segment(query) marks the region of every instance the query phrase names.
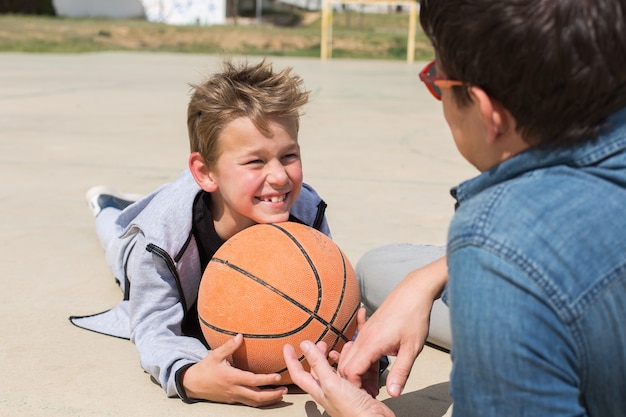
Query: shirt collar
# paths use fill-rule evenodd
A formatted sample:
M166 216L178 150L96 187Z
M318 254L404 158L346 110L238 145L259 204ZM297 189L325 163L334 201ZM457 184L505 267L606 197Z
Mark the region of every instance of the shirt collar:
M553 149L531 148L510 158L490 169L471 179L466 181L451 189L451 194L457 201L457 206L469 198L492 186L531 171L558 165L564 165L578 167L593 165L613 154L623 151L626 147L626 107L608 117L606 130L596 141L588 142L572 148Z

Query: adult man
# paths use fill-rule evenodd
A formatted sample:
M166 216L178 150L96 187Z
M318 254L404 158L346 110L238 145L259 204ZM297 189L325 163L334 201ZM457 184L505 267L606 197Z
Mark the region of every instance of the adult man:
M528 2L509 0L421 0L420 21L433 44L437 59L422 71L422 79L443 105L443 112L460 153L482 173L452 190L459 204L448 233L447 257L408 275L361 330L355 343L342 354L338 372L357 386L368 386L363 376L379 354L397 354L401 367L391 369L386 385L392 397L401 394L411 364L424 344L430 302L440 293L449 275L444 297L450 307L453 367L451 385L455 416L626 416L626 325L626 226L623 209L626 198L626 0L539 0ZM392 415L390 410L328 370L322 354L307 343L303 347L319 380L299 369L290 347L284 350L295 382L308 391L334 416Z

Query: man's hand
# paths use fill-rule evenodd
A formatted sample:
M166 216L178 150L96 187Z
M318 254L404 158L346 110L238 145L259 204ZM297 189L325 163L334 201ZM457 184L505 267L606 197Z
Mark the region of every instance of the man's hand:
M400 395L410 374L414 361L422 350L428 334L432 304L440 295L447 281L447 266L445 257L413 271L392 291L372 317L363 324L353 344L341 354L338 369L340 375L346 378L358 387L364 386L372 366L383 354L397 357L387 376L387 391L392 398Z
M339 376L329 364L324 353L325 346L315 346L311 341L303 341L300 346L311 368L311 373L305 371L299 361L294 348L290 345L286 345L283 352L292 380L301 388L312 396L325 410L331 417L395 417L394 413L383 403L371 397L368 393L352 384L347 380Z

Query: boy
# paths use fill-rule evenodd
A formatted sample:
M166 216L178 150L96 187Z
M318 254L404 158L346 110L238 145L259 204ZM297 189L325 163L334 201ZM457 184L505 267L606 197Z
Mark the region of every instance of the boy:
M398 358L386 381L391 396L399 396L410 369L409 357L414 359L423 343L424 329L432 301L447 282L444 298L450 309L453 369L450 382L454 417L525 416L626 416L626 325L626 222L623 215L626 192L626 0L581 0L420 0L420 21L435 50L436 59L419 76L441 104L458 151L482 173L452 189L458 207L449 229L446 257L408 275L361 329L355 343L343 350L337 374L329 370L324 355L308 341L303 348L315 374L304 373L291 348L284 349L292 379L313 394L332 416L394 415L388 408L348 382L359 384L366 370L381 353L398 353Z
M133 203L134 198L97 187L88 192L88 201L96 217L97 233L105 250L107 262L124 293L124 299L112 310L94 316L70 318L74 324L91 330L132 340L138 349L141 365L164 389L168 396L179 396L185 403L203 400L261 406L279 402L287 391L285 387L261 388L278 382L278 374L258 375L231 367L226 360L242 344L241 334L215 350L209 350L199 328L196 304L199 283L206 265L223 242L245 228L258 223L275 223L289 220L304 223L330 235L324 213L326 205L313 189L302 182L303 178L298 137L300 110L308 100L309 92L304 90L301 78L291 74L291 68L275 73L269 63L238 66L226 61L221 71L195 86L188 108L187 120L190 145L189 168L178 179Z

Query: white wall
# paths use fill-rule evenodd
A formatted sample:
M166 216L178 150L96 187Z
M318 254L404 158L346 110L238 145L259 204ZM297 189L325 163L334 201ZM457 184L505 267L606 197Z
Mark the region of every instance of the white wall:
M281 3L287 4L308 10L315 11L321 10L322 0L280 0Z
M94 17L117 18L145 18L150 21L179 25L198 24L203 25L224 24L226 20L226 0L52 0L57 15L68 17Z
M53 5L58 16L73 17L95 17L118 18L141 18L145 16L143 6L141 0L53 0Z
M198 24L203 25L224 24L226 21L226 0L142 0L145 11L146 18L150 21L161 22L172 24Z

